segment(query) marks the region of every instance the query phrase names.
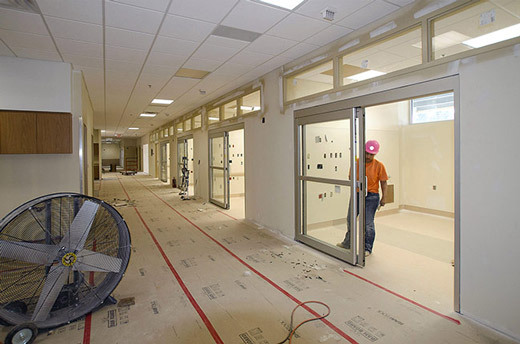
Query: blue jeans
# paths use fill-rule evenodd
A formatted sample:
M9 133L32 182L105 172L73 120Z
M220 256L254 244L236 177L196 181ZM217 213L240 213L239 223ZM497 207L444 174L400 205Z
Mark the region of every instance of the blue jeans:
M374 193L368 192L365 201L365 251L372 252L373 245L375 238L375 228L374 219L376 211L379 205L380 197L379 193ZM347 219L347 232L344 239L342 243L344 247L350 247L350 231L351 209L351 204L349 204ZM359 208L358 206L356 217L356 219L359 214ZM357 199L359 205L359 193L357 193Z

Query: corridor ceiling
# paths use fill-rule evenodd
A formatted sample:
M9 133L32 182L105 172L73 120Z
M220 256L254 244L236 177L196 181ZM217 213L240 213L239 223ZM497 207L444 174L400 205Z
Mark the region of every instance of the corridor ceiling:
M94 111L94 128L107 130L102 136L141 136L163 124L196 108L273 70L414 2L414 0L305 0L292 10L270 5L257 0L0 0L0 55L71 63L74 70L82 70ZM182 69L210 72L201 79L177 76ZM173 99L174 103L168 106L151 106L153 98ZM323 20L321 12L326 8L334 9L334 21ZM158 112L155 118L139 118L141 112ZM28 3L28 8L10 7L13 2ZM137 126L140 130L127 130Z

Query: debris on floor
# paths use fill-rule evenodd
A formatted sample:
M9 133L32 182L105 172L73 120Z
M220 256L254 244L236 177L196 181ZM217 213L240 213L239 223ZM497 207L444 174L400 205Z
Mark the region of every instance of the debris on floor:
M136 206L136 202L134 200L122 199L114 198L112 202L110 202L111 205L115 207L119 207L130 206L132 207Z

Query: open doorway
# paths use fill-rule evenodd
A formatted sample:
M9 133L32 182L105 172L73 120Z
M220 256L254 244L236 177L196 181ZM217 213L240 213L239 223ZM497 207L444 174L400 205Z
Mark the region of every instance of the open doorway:
M459 309L459 273L458 262L460 242L458 219L457 146L456 91L453 87L455 77L449 80L441 80L407 87L382 93L296 111L295 124L299 161L296 183L298 193L296 239L317 249L357 266L363 266L362 277L435 310L448 313ZM365 152L359 149L368 140L377 140L381 147L375 158L385 164L389 180L385 206L377 210L375 217L375 239L372 255L363 258L363 197L354 203L360 210L354 244L346 249L335 246L345 237L349 204L353 202L354 178L346 175L356 160L342 161L340 157L354 153L358 159ZM365 115L348 120L348 115L353 108L360 109ZM340 140L339 131L352 140ZM356 185L356 189L365 189L362 183ZM351 227L355 227L355 221L351 219ZM360 158L359 166L365 166Z
M245 159L244 132L243 125L238 125L230 128L220 129L210 132L209 139L210 163L209 162L210 194L209 198L211 202L223 208L228 210L227 214L235 218L245 218Z
M195 185L194 184L194 141L193 137L189 136L190 137L179 137L177 140L177 179L179 188L183 187L182 186L183 178L183 168L187 169L186 183L188 184L186 199L187 198L194 196Z
M160 180L163 182L169 182L170 178L170 143L168 142L162 142L160 145Z

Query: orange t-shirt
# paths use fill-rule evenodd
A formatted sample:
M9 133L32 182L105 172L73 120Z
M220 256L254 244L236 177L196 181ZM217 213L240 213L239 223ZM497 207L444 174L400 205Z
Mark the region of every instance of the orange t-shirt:
M365 171L367 178L367 191L374 193L379 193L379 182L388 180L387 173L385 167L382 163L375 159L370 163L365 163ZM357 165L358 167L357 169L358 173L357 175L359 179L359 163ZM359 162L358 158L356 162Z

